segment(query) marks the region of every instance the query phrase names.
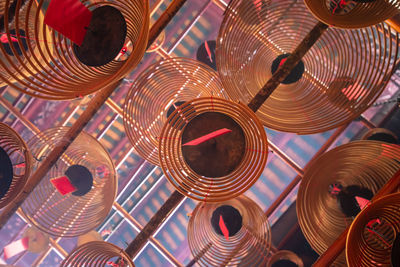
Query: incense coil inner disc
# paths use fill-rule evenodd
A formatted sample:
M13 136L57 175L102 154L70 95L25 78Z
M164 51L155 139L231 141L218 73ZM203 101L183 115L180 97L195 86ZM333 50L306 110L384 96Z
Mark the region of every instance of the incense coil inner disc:
M266 266L267 262L267 258L271 243L271 235L267 217L261 208L253 201L243 195L233 199L219 203L199 203L196 207L191 216L188 225L188 239L189 247L194 258L198 258L197 263L201 266ZM243 222L242 226L238 232L227 240L224 236L216 233L210 222L213 212L219 207L225 205L232 206L240 212Z
M4 123L0 123L0 147L7 155L12 165L12 180L10 186L8 190L5 194L0 200L0 208L2 208L9 204L22 190L31 172L32 164L32 157L30 151L28 147L22 138L10 127ZM2 179L6 179L6 177L2 177Z
M347 262L349 267L364 266L398 266L399 258L399 248L394 246L394 239L399 238L400 232L400 193L395 193L383 197L373 202L356 217L349 230L346 243L346 256ZM374 226L368 226L372 220L377 219L381 220ZM365 232L366 228L371 229L366 236ZM397 261L395 265L392 261L394 260ZM376 232L379 228L382 232ZM394 253L392 249L398 249Z
M352 28L359 28L371 26L382 22L398 14L398 8L400 8L400 2L397 0L386 0L382 1L378 0L362 1L344 1L348 3L340 8L340 4L333 4L337 10L341 9L345 12L338 12L330 6L330 0L320 1L322 0L304 0L305 3L309 10L316 18L324 23L334 27L351 29Z
M212 98L200 98L189 101L182 105L172 113L165 125L160 135L159 154L161 166L166 177L177 190L190 198L201 201L216 202L231 199L243 193L254 184L261 174L265 167L268 151L268 141L263 127L254 113L246 106L240 103L237 104L224 99L211 97ZM198 174L191 168L184 157L182 138L186 126L190 124L192 120L201 115L207 113L219 113L231 118L237 123L244 133L244 154L238 166L227 175L219 177L209 177ZM220 144L218 138L228 138L229 133L206 142L215 142L217 146ZM212 150L213 144L209 144ZM193 150L197 147L193 145Z
M176 107L185 102L200 97L207 97L211 96L218 97L227 98L221 83L216 72L206 65L196 60L185 58L170 58L158 62L152 65L139 75L135 82L130 89L126 97L123 109L123 119L127 135L131 143L139 155L153 164L160 165L158 157L158 148L161 131L169 116Z
M135 266L130 257L126 254L124 250L111 243L100 241L91 241L93 242L86 243L78 247L71 252L64 260L61 264L62 267L68 267L99 266L111 266L113 262L117 266L126 266L133 267Z
M299 188L297 202L297 212L299 224L306 238L312 247L317 253L322 254L352 222L353 218L345 216L340 207L338 199L329 192L331 184L339 184L344 187L355 185L368 189L374 194L395 174L400 167L400 148L399 146L377 141L366 141L354 141L349 143L335 148L327 152L318 158L306 171ZM344 252L337 258L336 263L340 265L345 265L345 261Z
M30 222L42 231L55 236L64 236L68 237L79 236L86 233L95 228L105 219L112 207L117 191L117 179L114 165L110 156L106 150L97 140L87 133L81 132L78 136L34 189L27 199L22 205L22 210ZM68 172L71 166L80 166L91 173L93 181L91 187L85 194L74 194L80 191L80 188L74 192L63 195L52 185L50 179L66 176L70 177ZM64 142L63 137L70 127L60 127L46 130L31 139L28 143L31 148L32 153L38 160L34 166L36 170L39 166L41 161L45 159L52 151L57 143Z
M395 66L399 53L398 49L399 39L397 34L391 38L384 36L390 33L391 28L384 23L372 27L353 30L343 30L329 27L303 58L304 70L299 80L295 80L289 84L280 84L256 113L264 125L275 130L305 134L310 134L330 130L355 119L375 101L385 88ZM248 103L272 76L272 65L279 56L292 53L302 40L318 22L309 12L302 0L258 1L232 0L226 10L217 41L216 58L218 71L227 94L232 100Z
M15 17L11 22L4 21L5 27L4 32L10 42L12 36L18 43L27 42L27 50L22 49L20 56L16 52L12 57L6 53L4 45L0 45L1 63L0 81L26 94L41 98L54 100L71 99L90 94L118 81L134 68L140 61L146 49L149 29L149 5L147 1L131 0L104 1L97 3L90 1L81 1L91 11L101 6L108 5L119 10L125 18L127 26L127 33L125 42L134 44L133 49L125 61L113 60L105 65L98 67L89 67L78 61L73 52L73 43L62 35L52 29L43 22L44 17L42 9L47 9L45 0L36 1L28 0L22 5L22 0L17 0L16 14L8 14L9 8L13 1L7 1L8 5L5 8L5 17ZM14 29L18 32L22 29L25 33L25 37L20 34L10 35L10 29Z

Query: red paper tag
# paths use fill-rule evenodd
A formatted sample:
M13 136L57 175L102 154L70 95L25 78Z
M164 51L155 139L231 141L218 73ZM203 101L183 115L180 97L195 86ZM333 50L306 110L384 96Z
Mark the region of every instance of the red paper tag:
M361 197L355 196L357 202L361 210L369 204L369 200L366 199Z
M284 64L287 59L288 58L283 58L280 62L278 67L280 67Z
M227 133L232 132L232 130L225 128L218 130L203 136L195 139L184 144L182 145L185 146L193 146L198 145L206 141L219 136Z
M15 241L4 247L4 259L6 260L28 249L29 237L25 237L21 239L16 241Z
M212 59L212 56L211 51L208 45L207 40L205 43L205 47L211 63L212 61L213 63Z
M333 185L331 193L334 195L338 195L341 191L341 190L337 185Z
M3 43L8 43L8 38L6 34L2 34L0 38L0 41ZM11 36L10 37L11 41L14 42L18 42L17 38L15 38Z
M76 191L77 189L74 185L73 186L67 176L61 176L63 177L54 178L49 181L53 184L53 185L58 191L61 195L65 195L72 192Z
M26 166L25 163L21 163L15 166L18 168L24 168Z
M92 12L87 8L78 0L51 0L45 16L45 24L51 27L66 37L79 46L81 45L83 41L86 34L86 29L89 25L92 17Z
M223 219L222 215L220 215L219 224L221 230L227 241L228 239L229 241L229 231L226 226Z

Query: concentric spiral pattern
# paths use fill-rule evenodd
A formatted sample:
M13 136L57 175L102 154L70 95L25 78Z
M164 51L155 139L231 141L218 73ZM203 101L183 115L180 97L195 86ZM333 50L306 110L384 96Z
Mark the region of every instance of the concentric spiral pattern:
M386 38L384 34L389 34L391 28L385 24L380 24L373 27L355 30L344 30L329 28L302 59L305 70L299 81L289 84L280 84L258 111L257 115L265 126L276 130L304 134L323 132L355 119L374 102L384 89L394 68L398 53L399 38ZM281 55L293 52L302 40L317 23L314 17L309 13L302 0L256 1L232 0L227 8L219 34L216 53L217 67L224 87L231 99L248 103L266 83L272 75L271 68L273 61Z
M7 54L4 43L0 46L0 80L8 85L29 95L47 99L71 99L92 93L120 79L139 63L146 49L149 27L149 7L147 1L131 0L106 1L96 2L84 0L82 2L90 11L100 6L107 5L117 8L123 15L127 24L127 36L125 42L130 42L134 44L133 51L125 61L114 60L103 66L93 68L80 63L74 55L71 41L55 31L43 23L45 0L36 1L32 0L17 0L16 14L9 14L9 8L13 1L6 1L4 20L4 32L9 43L18 42L20 48L25 41L28 49L23 49L19 55L13 45L11 55ZM6 18L14 17L9 24ZM16 30L16 34L10 34L11 30ZM17 41L12 41L13 37Z
M400 146L376 141L355 141L350 143L337 147L329 151L320 157L307 169L299 188L297 200L297 213L300 226L306 238L315 251L320 254L324 252L352 221L353 217L346 217L342 212L336 198L330 194L329 189L330 185L335 183L340 184L344 187L354 185L369 189L374 194L395 174L400 167ZM337 263L344 265L345 261L344 254L337 258Z
M373 267L377 266L398 266L394 264L391 265L391 252L394 239L400 235L400 193L395 193L381 198L371 203L369 207L365 209L356 217L351 226L347 237L346 248L346 258L349 267L364 266L369 266ZM378 219L380 220L373 225L369 222ZM398 257L400 254L394 255Z
M135 267L129 256L120 248L111 243L99 241L93 241L80 246L71 252L64 260L61 264L62 267L81 267L88 266L92 267L109 266L113 266L112 262L116 266L124 266Z
M32 166L32 157L30 152L26 144L19 134L6 124L0 123L0 148L4 150L7 154L10 159L13 166L13 176L12 181L10 187L7 192L0 200L0 208L4 207L14 199L20 192L23 188L30 174Z
M203 266L266 266L267 262L267 258L271 242L271 238L270 229L267 218L261 208L252 200L244 196L240 196L231 200L219 203L202 203L198 204L193 212L188 225L188 242L193 257L198 258L197 263ZM211 225L210 220L215 209L224 205L228 205L233 207L239 211L242 217L243 223L241 228L235 235L231 235L227 241L224 236L216 233Z
M212 98L200 98L187 102L181 106L171 114L160 135L159 154L161 166L166 177L177 190L190 198L201 201L212 202L216 202L231 199L243 193L254 184L261 174L265 167L268 151L268 143L264 128L255 115L249 108L241 103L237 104L224 99L211 97ZM189 122L197 116L207 112L217 112L228 116L234 120L242 129L244 133L245 143L245 152L239 165L232 172L225 176L212 178L199 175L190 168L183 157L182 148L182 136L184 128Z
M117 186L116 175L113 163L108 153L96 139L83 131L75 140L37 186L22 205L22 209L28 219L41 230L55 236L78 236L88 232L98 226L106 217L111 209L117 190ZM92 175L93 179L93 185L89 192L81 196L77 196L73 194L61 195L51 183L50 179L65 176L65 172L72 165L80 165L86 167ZM49 154L57 142L64 142L62 138L68 129L67 127L48 129L29 141L32 153L39 161L33 166L37 168L42 160Z
M162 128L166 122L168 112L174 105L200 97L213 96L227 98L220 81L216 72L201 62L186 58L172 58L160 61L152 65L138 77L126 97L123 116L126 132L135 150L144 158L155 165L159 165L158 152L159 139Z
M339 3L341 1L332 0L303 0L313 15L318 19L326 24L336 27L343 28L359 28L371 26L382 22L397 14L400 7L400 1L396 0L386 0L382 1L378 0L364 1L344 1L347 3L341 7ZM344 12L340 12L341 8ZM337 2L337 4L333 3L331 2Z

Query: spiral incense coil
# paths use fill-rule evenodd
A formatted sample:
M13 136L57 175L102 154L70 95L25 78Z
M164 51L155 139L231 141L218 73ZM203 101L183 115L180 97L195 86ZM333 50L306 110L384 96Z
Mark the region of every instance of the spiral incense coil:
M200 266L266 266L267 262L267 258L271 243L271 235L268 220L261 208L253 201L243 195L233 199L219 203L201 203L197 205L190 218L188 225L188 239L189 247L193 256L197 261ZM213 215L217 209L224 206L230 206L240 213L241 223L237 228L235 234L230 234L228 239L216 231L212 224L212 219ZM228 226L235 217L227 216L222 218Z
M8 190L3 192L5 188L1 188L2 192L2 197L0 197L0 208L6 207L22 190L30 174L32 163L32 156L24 140L10 127L4 123L0 123L0 149L2 154L1 170L9 170L7 173L12 177L5 177L4 173L1 173L2 179L3 180L11 178L10 184L7 184ZM3 183L2 187L6 185Z
M4 19L4 32L7 38L7 42L12 42L13 37L21 45L26 41L28 49L22 49L20 56L15 50L12 56L7 54L4 45L0 45L1 58L0 63L0 80L10 86L29 95L41 98L54 100L71 99L89 94L101 89L119 80L135 67L140 61L146 49L149 29L149 5L147 1L131 0L103 1L99 2L89 1L81 1L90 11L105 6L112 6L121 12L126 22L127 31L125 43L134 43L133 50L125 61L114 60L102 66L96 67L90 67L81 63L75 55L73 49L74 43L45 24L43 19L47 5L45 0L26 0L23 4L23 0L17 0L17 6L15 14L9 14L10 5L15 1L6 1ZM10 17L15 17L9 24L5 19ZM17 34L11 35L9 30L15 30ZM25 32L24 36L20 35L21 31Z
M305 55L301 61L258 110L257 115L265 126L276 130L301 134L308 134L326 131L353 120L374 103L386 86L393 71L399 53L398 49L399 41L398 35L392 38L385 38L386 34L390 34L390 27L384 23L373 27L355 30L327 29L317 42ZM247 103L252 99L271 77L273 72L282 64L284 58L294 51L303 39L317 23L318 21L309 13L302 0L256 1L232 0L227 8L217 40L216 61L222 82L227 93L231 99Z
M333 184L338 187L347 188L357 186L361 189L358 196L364 197L365 191L371 192L369 199L395 174L400 167L400 146L376 141L363 141L355 141L335 148L327 152L317 159L306 171L299 188L297 202L297 213L300 226L304 235L312 247L317 253L322 254L330 246L352 221L353 217L346 216L344 212L353 205L351 202L343 208L339 198L330 192ZM345 265L344 253L340 255L335 263L341 265Z
M373 267L378 266L398 266L400 260L398 242L400 234L400 193L397 193L385 196L371 203L369 207L363 210L354 220L349 230L346 243L346 258L349 267L364 266L369 266ZM397 237L397 244L395 244Z
M69 147L41 181L22 205L22 210L30 222L41 230L52 235L69 237L82 235L97 227L106 217L111 209L117 190L117 183L114 165L108 153L98 141L87 133L82 132ZM39 167L41 161L46 158L58 142L64 142L63 137L69 127L60 127L47 130L31 139L28 143L37 161L33 168ZM76 187L75 191L62 195L57 187L53 185L54 179L66 177Z
M64 260L61 264L61 267L82 267L86 266L95 267L106 266L133 267L135 266L130 258L124 251L124 250L111 243L99 241L94 241L85 244L78 247L69 254Z
M240 103L237 104L221 98L200 98L184 103L171 114L160 135L159 154L161 166L166 177L177 190L192 199L209 202L218 202L231 199L243 193L254 184L261 174L265 167L268 151L268 141L263 127L254 113L246 106ZM221 136L213 138L198 145L188 146L186 142L221 129L227 122L232 123L225 129L232 130ZM195 135L188 139L186 133L190 130ZM194 125L201 126L196 128Z
M327 0L323 1L319 0L304 0L310 12L319 20L326 24L336 27L350 29L366 27L374 25L382 22L399 13L400 1L396 0L355 0L351 1L333 0Z
M158 148L160 135L162 128L167 120L167 116L181 103L200 97L213 96L227 98L220 81L216 72L204 64L194 60L186 58L169 58L171 59L162 60L152 65L142 72L135 82L127 95L123 109L123 116L126 132L133 146L139 155L153 164L160 165L158 157Z
M268 262L268 263L267 267L274 267L274 264L279 264L279 266L285 266L283 265L290 267L288 265L292 266L303 267L304 265L302 259L293 252L292 251L284 250L280 250L272 255Z

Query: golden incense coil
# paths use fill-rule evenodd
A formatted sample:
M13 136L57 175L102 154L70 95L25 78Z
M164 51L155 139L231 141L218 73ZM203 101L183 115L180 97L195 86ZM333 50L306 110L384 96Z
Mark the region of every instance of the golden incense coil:
M97 140L83 131L63 154L24 202L21 207L28 220L42 231L55 236L65 236L69 237L82 235L97 227L105 219L112 207L117 191L117 180L114 165L110 156L106 150ZM34 156L38 160L34 166L35 170L40 165L40 161L44 159L58 142L63 142L63 136L68 131L69 127L61 127L47 130L31 139L28 143ZM52 185L51 179L57 178L66 176L71 182L78 180L76 191L63 195Z
M374 103L386 86L394 69L399 53L398 49L399 41L398 34L388 39L392 29L384 23L372 27L353 30L344 30L333 28L327 29L314 46L310 49L284 82L280 84L260 108L256 114L265 126L276 130L301 134L309 134L330 130L353 120ZM271 77L274 70L282 63L283 57L293 52L318 21L309 13L302 0L256 1L232 0L226 10L217 41L216 57L217 67L226 92L232 100L247 103L252 99Z
M236 198L226 201L218 203L199 203L191 215L188 226L188 239L189 247L193 256L197 261L200 266L266 266L269 250L271 243L271 235L267 217L261 208L253 201L243 195ZM235 229L236 233L230 235L228 240L216 231L212 224L212 216L219 208L228 206L232 207L240 213L241 223ZM228 219L238 219L235 217L231 217L225 213L227 217L223 219L228 226L231 222Z
M246 106L240 103L236 103L220 98L208 97L210 98L200 98L188 101L172 113L165 125L160 135L159 154L161 166L166 177L177 190L190 198L201 201L216 202L231 199L243 193L255 183L261 174L265 167L268 151L268 143L265 131L255 114ZM199 136L223 129L227 122L230 126L225 129L233 131L209 140L199 145L189 146L184 146L187 141L194 140L194 137L187 138L186 132Z
M146 49L149 29L149 5L147 1L131 0L123 0L94 2L85 0L81 2L90 10L106 5L111 6L119 10L125 19L127 26L126 42L134 43L133 50L125 61L114 60L100 67L90 67L83 64L75 57L73 50L73 43L62 35L52 29L43 22L45 11L45 0L27 0L22 6L23 0L15 0L17 4L15 14L8 14L10 6L13 1L6 1L4 19L4 34L9 44L13 37L20 46L26 45L26 50L22 48L19 54L13 50L12 55L7 54L4 42L0 47L0 82L29 95L41 98L54 100L71 99L90 94L103 88L121 79L139 63ZM8 17L15 18L8 24Z
M378 266L397 266L393 261L397 261L398 264L400 260L399 248L400 222L400 193L395 193L383 197L373 202L358 215L353 222L348 233L346 244L346 258L349 267L364 266L369 266L373 267ZM397 246L393 243L397 237Z
M306 171L299 188L297 199L297 212L299 224L306 238L312 247L317 253L322 254L352 222L354 216L346 216L339 198L339 195L335 196L331 190L333 185L338 187L342 187L342 193L347 188L357 186L363 189L358 192L360 197L364 197L364 191L371 192L371 197L397 172L400 167L400 146L376 141L366 141L355 141L335 148L327 152L318 158ZM344 253L336 259L335 264L345 265ZM354 204L347 202L345 208Z

